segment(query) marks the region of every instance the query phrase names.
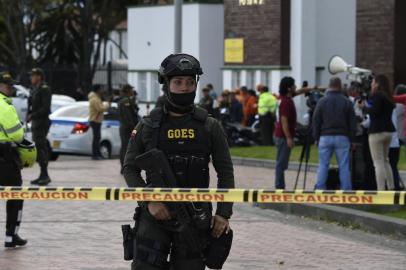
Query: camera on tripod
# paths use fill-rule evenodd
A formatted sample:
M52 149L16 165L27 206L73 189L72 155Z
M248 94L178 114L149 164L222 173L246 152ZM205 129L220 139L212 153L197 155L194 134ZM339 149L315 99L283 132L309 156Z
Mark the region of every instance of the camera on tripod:
M313 88L312 88L310 92L306 92L305 94L306 100L306 105L309 109L309 114L312 115L312 113L314 110L319 100L324 96L322 91L325 90L320 88L315 87ZM308 81L303 81L302 88L307 88L308 86Z
M324 96L320 89L315 89L306 94L304 95L307 97L306 104L309 109L310 112L313 112L316 107L317 104L320 99Z

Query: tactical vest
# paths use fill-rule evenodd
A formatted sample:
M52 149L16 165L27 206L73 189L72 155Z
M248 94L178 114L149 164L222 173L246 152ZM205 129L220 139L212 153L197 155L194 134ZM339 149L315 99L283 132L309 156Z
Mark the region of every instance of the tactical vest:
M208 188L209 184L209 170L208 165L210 160L209 141L209 133L206 127L207 111L197 107L191 113L183 117L175 118L171 118L165 113L163 108L157 108L152 111L150 115L153 129L151 145L147 148L152 148L156 147L164 152L168 159L176 178L178 187Z

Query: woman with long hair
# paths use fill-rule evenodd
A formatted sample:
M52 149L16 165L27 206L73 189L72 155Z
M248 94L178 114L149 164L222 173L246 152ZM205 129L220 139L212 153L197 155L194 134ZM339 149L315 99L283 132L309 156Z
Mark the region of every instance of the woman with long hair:
M362 104L364 111L370 115L370 125L368 131L369 135L368 139L372 158L375 170L377 186L378 190L386 190L384 189L393 190L394 188L394 181L392 171L388 157L390 144L392 136L392 132L396 131L392 121L392 112L395 106L388 78L384 75L377 75L373 80L371 84L371 92L370 105L368 106Z

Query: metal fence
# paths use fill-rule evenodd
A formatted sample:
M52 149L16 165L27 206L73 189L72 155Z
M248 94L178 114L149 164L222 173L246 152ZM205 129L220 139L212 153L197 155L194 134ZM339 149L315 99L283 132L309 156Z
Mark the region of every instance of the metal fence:
M52 90L53 94L61 94L70 96L78 100L83 100L87 99L87 94L92 89L81 89L82 82L81 81L80 70L71 67L57 66L47 66L41 67L45 73L45 80ZM98 67L93 78L92 84L100 84L105 90L111 94L115 90L120 89L123 85L128 83L127 78L128 70L126 66L120 65L109 64L107 65ZM28 73L23 75L18 79L19 83L25 86L30 86L30 78ZM15 77L16 71L12 69L3 67L1 70L9 70Z

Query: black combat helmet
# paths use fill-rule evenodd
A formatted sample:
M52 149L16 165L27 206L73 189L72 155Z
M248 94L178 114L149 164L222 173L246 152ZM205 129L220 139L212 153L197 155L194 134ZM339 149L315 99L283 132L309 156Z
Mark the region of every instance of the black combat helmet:
M178 76L197 76L196 81L198 81L200 75L204 74L203 73L200 63L196 58L191 55L181 53L179 54L172 54L166 57L162 62L159 69L158 78L159 83L162 84L166 83L169 77Z
M191 76L195 79L196 83L199 81L199 76L203 74L203 72L199 62L196 58L190 55L181 53L182 54L172 54L168 56L163 60L159 69L158 76L158 80L160 84L164 84L162 88L166 96L165 105L170 111L177 113L183 113L190 112L193 108L196 91L188 93L172 93L169 89L169 82L173 76Z

